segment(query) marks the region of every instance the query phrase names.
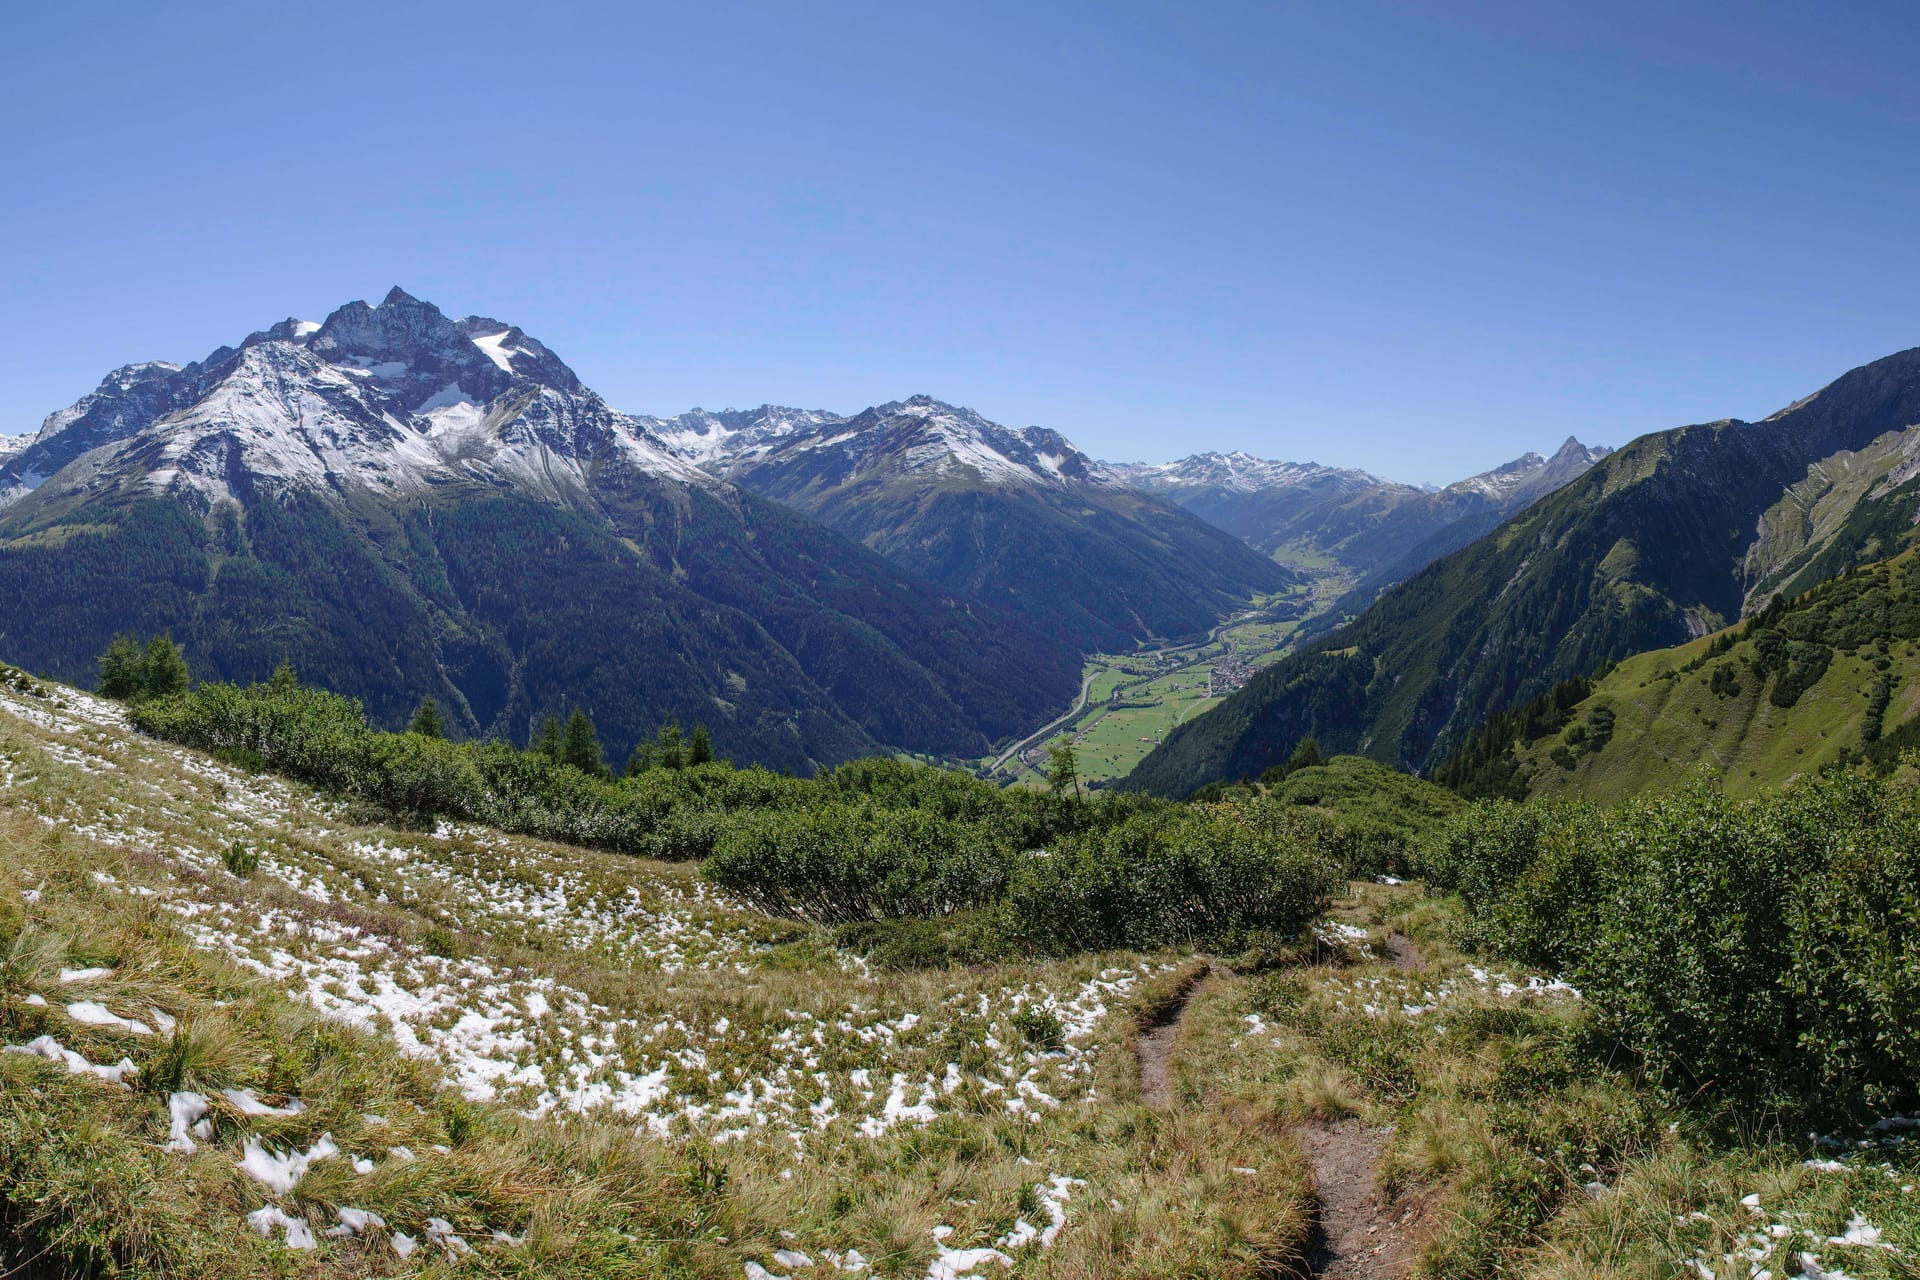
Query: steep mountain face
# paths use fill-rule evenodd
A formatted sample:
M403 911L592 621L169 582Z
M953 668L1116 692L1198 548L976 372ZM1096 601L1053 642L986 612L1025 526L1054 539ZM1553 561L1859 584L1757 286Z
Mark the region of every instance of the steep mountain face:
M1436 491L1393 482L1356 470L1262 460L1243 453L1195 455L1175 463L1123 465L1113 469L1130 484L1164 496L1285 564L1307 573L1334 571L1352 579L1355 585L1332 612L1337 617L1362 607L1386 587L1489 531L1500 520L1578 477L1609 451L1570 439L1550 458L1534 453Z
M1912 551L1821 584L1805 594L1764 609L1741 625L1679 646L1633 656L1597 680L1569 682L1527 708L1493 717L1436 776L1470 795L1569 794L1611 803L1654 789L1677 787L1704 767L1730 795L1770 790L1831 764L1866 759L1888 768L1920 738L1920 562Z
M1084 651L1126 649L1145 639L1200 634L1256 592L1279 590L1295 577L1226 533L1160 497L1140 492L1056 433L1036 427L1011 430L969 411L919 395L844 418L767 409L744 415L700 415L655 428L717 473L765 496L800 510L859 540L914 574L1023 616Z
M971 755L1062 705L1077 685L1077 652L1014 618L903 574L874 552L701 471L641 419L612 410L548 349L516 328L479 316L457 321L396 289L378 307L349 303L322 323L286 321L191 365L143 364L119 370L0 464L0 596L33 604L0 618L0 652L55 677L82 680L113 633L172 630L201 677L262 678L284 657L320 683L359 694L377 719L392 725L429 693L447 705L456 730L524 738L538 716L586 706L618 755L669 715L707 723L723 753L800 770L883 748Z
M1889 458L1902 453L1920 421L1920 349L1853 370L1817 394L1755 425L1730 420L1642 436L1470 546L1443 558L1381 597L1348 627L1268 668L1217 710L1176 730L1129 778L1134 786L1166 793L1264 770L1311 734L1328 750L1353 751L1423 770L1448 757L1488 715L1540 695L1556 682L1644 650L1680 643L1740 617L1767 583L1816 567L1832 573L1911 539L1918 489ZM1784 516L1810 487L1821 494L1864 492L1853 505L1790 522ZM1871 454L1875 478L1864 482L1842 465Z

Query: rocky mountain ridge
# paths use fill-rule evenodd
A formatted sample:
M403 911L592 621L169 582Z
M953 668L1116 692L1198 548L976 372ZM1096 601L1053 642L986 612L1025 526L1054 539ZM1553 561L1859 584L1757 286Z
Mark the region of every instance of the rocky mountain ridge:
M93 658L117 632L172 631L203 678L262 679L282 660L363 700L379 723L400 722L423 695L440 699L453 731L525 739L543 715L591 709L616 759L668 717L709 723L717 749L739 758L802 770L880 749L969 757L1056 710L1077 688L1078 652L1018 615L923 581L806 517L758 498L696 466L643 419L612 409L543 344L498 319L453 319L396 287L378 306L350 302L320 322L286 320L186 366L157 361L119 369L0 464L0 594L34 604L0 621L0 645L12 660L57 677L87 681Z

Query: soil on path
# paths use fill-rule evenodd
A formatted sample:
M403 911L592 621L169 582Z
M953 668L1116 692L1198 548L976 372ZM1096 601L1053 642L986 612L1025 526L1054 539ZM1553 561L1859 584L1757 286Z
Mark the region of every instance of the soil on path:
M1413 1263L1412 1225L1418 1206L1386 1202L1378 1185L1378 1168L1392 1129L1371 1127L1356 1117L1337 1120L1314 1120L1291 1126L1287 1132L1306 1154L1312 1172L1316 1209L1305 1274L1323 1280L1403 1280ZM1179 1025L1192 1000L1212 972L1204 969L1137 1037L1140 1095L1148 1105L1165 1110L1173 1105L1172 1058ZM1420 969L1424 963L1412 942L1396 933L1388 939L1389 963L1404 969Z
M1187 986L1138 1036L1136 1049L1139 1066L1139 1083L1141 1098L1147 1105L1160 1109L1171 1108L1173 1101L1171 1066L1174 1046L1181 1020L1195 994L1211 975L1211 968L1200 971Z
M1386 938L1386 947L1389 954L1388 961L1393 967L1404 970L1419 970L1424 968L1425 964L1415 944L1408 937L1395 932Z
M1326 1280L1398 1280L1406 1275L1413 1258L1409 1228L1416 1208L1386 1203L1378 1187L1377 1170L1391 1130L1369 1127L1357 1118L1334 1121L1313 1121L1295 1127L1292 1131L1310 1161L1318 1209L1309 1263L1311 1275Z

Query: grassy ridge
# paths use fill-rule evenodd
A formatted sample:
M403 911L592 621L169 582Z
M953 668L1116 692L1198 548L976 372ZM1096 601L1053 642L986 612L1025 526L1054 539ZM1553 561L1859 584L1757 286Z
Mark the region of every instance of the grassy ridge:
M1887 763L1914 732L1902 728L1920 712L1920 559L1909 553L1838 577L1793 600L1780 602L1741 625L1679 646L1634 656L1591 680L1570 681L1534 705L1494 719L1435 777L1470 794L1580 796L1608 803L1675 786L1701 773L1730 795L1758 795L1832 765L1871 758Z

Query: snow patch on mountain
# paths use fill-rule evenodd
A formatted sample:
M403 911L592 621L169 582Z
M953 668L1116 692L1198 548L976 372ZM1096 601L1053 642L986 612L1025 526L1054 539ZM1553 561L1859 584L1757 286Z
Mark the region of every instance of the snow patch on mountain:
M885 470L961 483L1058 487L1081 485L1119 486L1110 469L1088 457L1058 433L1039 427L1009 429L971 410L919 395L875 406L849 418L818 412L762 409L763 418L722 435L710 428L694 436L665 436L717 474L732 476L758 466L783 466L820 454L845 479Z
M191 366L152 362L116 369L90 396L49 417L36 437L0 455L0 508L53 481L57 489L120 485L217 502L235 498L234 485L340 490L355 487L397 497L460 479L507 486L562 503L582 501L602 467L626 468L687 483L712 484L713 480L654 434L646 421L613 411L545 347L516 328L482 316L455 321L396 287L379 306L350 302L319 323L289 319Z
M1153 492L1193 488L1209 488L1248 494L1267 490L1315 487L1360 488L1393 483L1361 470L1329 467L1313 462L1304 463L1268 460L1239 450L1224 453L1208 451L1168 463L1107 464L1130 485Z
M1533 451L1493 469L1446 486L1446 492L1478 494L1497 506L1514 507L1524 505L1561 487L1585 472L1612 450L1604 446L1587 446L1570 436L1550 459Z
M751 410L726 409L714 413L697 408L672 419L647 419L654 432L674 453L698 465L722 471L746 458L764 455L792 436L842 424L847 419L831 412L767 405Z

